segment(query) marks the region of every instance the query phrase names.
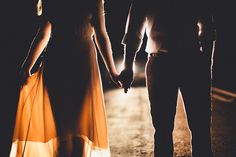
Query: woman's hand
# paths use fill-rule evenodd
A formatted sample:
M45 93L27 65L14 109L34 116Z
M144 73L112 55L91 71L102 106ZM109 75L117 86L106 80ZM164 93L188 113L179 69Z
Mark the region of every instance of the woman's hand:
M28 77L32 76L31 75L31 70L27 68L24 66L22 66L20 70L19 76L20 78L20 82L21 86L25 85L27 82Z
M119 80L119 76L118 72L114 71L115 72L110 72L110 76L113 82L120 88L122 87L121 82Z

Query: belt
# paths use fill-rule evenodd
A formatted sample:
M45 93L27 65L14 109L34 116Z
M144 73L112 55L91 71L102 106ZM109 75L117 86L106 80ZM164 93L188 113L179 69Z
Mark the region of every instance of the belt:
M168 54L168 52L158 51L159 52L149 53L150 58L151 57L157 57L163 55Z

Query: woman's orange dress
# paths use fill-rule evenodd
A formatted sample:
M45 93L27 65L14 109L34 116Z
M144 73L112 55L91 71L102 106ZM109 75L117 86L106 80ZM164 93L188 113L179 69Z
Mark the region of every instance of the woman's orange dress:
M11 153L11 157L22 157L23 152L25 157L51 157L56 156L69 157L110 157L107 126L103 92L97 58L96 48L93 38L95 27L99 28L101 25L100 20L104 14L103 0L72 0L63 2L56 0L49 0L42 3L42 19L49 20L52 24L52 35L45 54L44 53L45 61L42 76L39 72L29 78L28 82L22 89L21 93L23 93L19 101ZM36 94L39 89L43 98L43 101L35 103L34 100L28 97ZM40 88L33 88L35 84L39 84ZM25 91L34 89L32 93ZM39 136L38 131L41 131ZM49 98L47 97L48 92Z

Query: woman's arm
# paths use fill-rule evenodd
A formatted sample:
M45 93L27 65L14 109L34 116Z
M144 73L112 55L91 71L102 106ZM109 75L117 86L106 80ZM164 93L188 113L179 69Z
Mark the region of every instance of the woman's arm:
M48 21L47 21L41 25L38 30L35 37L34 38L32 42L27 56L22 65L22 70L23 70L25 74L31 75L30 71L39 57L40 55L43 51L49 41L51 33L51 23Z
M106 31L105 21L104 14L104 10L103 1L101 0L97 0L97 5L95 13L94 11L94 16L93 20L95 41L97 45L103 59L107 68L110 73L113 80L119 87L120 85L120 83L118 81L118 74L115 67L113 58L112 54L112 50L110 42L110 40Z

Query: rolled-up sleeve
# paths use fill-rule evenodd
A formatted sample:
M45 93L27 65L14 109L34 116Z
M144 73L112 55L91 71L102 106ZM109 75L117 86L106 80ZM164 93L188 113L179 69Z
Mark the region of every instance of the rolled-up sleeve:
M145 11L145 7L137 0L132 3L130 8L126 24L125 33L122 40L122 44L133 48L137 51L140 49L143 39L145 31L146 19Z

